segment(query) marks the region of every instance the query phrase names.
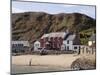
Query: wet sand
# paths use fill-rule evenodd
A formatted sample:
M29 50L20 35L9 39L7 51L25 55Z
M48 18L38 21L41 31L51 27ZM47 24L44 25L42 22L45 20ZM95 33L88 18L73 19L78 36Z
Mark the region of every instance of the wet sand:
M70 68L66 67L67 68L62 67L52 66L25 66L21 65L23 66L19 65L12 65L12 74L16 74L29 73L33 73L46 72L50 72L59 71L72 70Z

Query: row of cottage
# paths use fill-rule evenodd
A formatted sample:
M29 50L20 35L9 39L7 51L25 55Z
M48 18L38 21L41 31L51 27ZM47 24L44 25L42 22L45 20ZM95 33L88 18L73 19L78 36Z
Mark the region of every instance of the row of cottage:
M33 50L35 51L40 50L45 50L43 49L50 50L73 50L78 51L81 47L80 43L80 39L78 35L78 34L73 33L69 33L68 31L66 32L54 32L46 34L45 34L38 40L34 42L33 46ZM29 50L27 49L31 46L30 45L28 41L12 41L12 49L14 52L18 50L25 50L23 51L27 50ZM95 47L95 34L93 34L90 38L88 44L89 46L94 47Z

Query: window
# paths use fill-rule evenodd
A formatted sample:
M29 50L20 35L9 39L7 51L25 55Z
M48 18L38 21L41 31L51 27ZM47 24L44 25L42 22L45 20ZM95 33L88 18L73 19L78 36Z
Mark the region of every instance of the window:
M40 45L38 44L34 45L38 47Z
M74 49L77 49L77 47L74 47Z
M69 50L69 46L67 46L67 50Z
M69 44L69 40L68 39L67 44Z

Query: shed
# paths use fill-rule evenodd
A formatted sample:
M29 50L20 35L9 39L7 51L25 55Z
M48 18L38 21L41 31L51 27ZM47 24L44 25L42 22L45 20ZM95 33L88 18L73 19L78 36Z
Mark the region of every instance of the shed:
M35 41L34 44L34 48L35 52L37 50L39 50L40 46L40 42L39 41Z

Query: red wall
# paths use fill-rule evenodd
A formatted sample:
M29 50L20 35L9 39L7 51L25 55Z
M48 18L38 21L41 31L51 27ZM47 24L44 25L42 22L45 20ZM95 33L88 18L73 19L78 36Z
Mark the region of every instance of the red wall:
M45 47L46 49L46 42L49 42L51 50L52 49L59 50L60 49L63 42L63 39L60 37L50 37L52 38L45 37L47 38L40 39L41 46L42 48Z

